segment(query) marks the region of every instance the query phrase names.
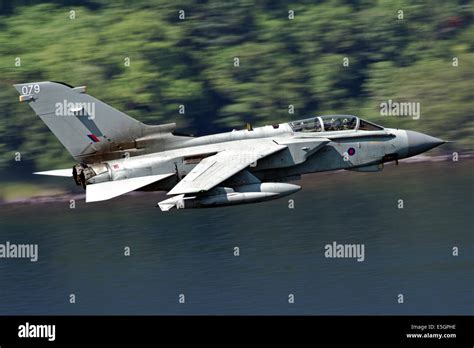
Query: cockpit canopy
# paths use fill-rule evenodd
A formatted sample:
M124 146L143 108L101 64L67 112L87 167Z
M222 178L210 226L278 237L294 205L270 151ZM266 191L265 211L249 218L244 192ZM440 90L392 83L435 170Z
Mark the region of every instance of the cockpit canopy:
M356 130L367 130L365 131L383 130L383 127L364 120L352 115L324 115L291 122L288 123L294 132L326 132L333 131Z

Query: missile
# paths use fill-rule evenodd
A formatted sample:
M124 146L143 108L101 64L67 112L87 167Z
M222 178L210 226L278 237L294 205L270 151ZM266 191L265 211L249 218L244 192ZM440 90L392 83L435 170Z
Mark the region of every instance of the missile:
M218 187L208 192L199 195L187 196L183 194L172 197L157 204L162 211L168 211L174 207L177 209L201 208L242 204L261 202L279 198L299 191L301 187L297 185L285 183L261 183L238 186L233 188L225 187Z

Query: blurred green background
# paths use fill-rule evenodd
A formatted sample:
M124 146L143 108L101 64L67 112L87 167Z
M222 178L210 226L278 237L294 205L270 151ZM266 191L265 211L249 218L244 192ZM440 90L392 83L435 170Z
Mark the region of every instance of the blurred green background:
M472 151L474 95L474 9L471 1L308 1L199 1L112 1L91 0L87 1L0 1L0 174L21 167L14 159L16 151L22 154L21 171L43 170L72 166L73 160L28 106L20 103L12 84L47 80L60 81L76 86L88 85L88 93L146 123L177 122L179 128L198 135L238 128L250 121L256 126L327 113L351 113L386 126L412 129L457 142L443 147L444 151ZM408 117L380 116L380 103L389 100L421 103L421 116L418 121ZM185 104L185 114L179 114L178 107ZM234 67L234 57L239 57L240 67ZM289 104L294 105L294 115L288 112ZM180 10L184 11L185 20L179 20ZM349 59L349 66L343 66L344 57ZM290 9L294 12L294 19L288 19ZM454 57L459 66L453 66Z

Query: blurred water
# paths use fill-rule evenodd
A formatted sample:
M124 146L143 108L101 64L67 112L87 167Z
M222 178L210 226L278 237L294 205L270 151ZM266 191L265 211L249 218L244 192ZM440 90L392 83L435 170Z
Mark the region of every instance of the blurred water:
M0 259L0 314L474 314L474 244L472 235L473 193L473 162L389 165L382 173L337 172L306 176L302 183L305 189L290 197L295 200L295 209L288 209L288 199L257 204L214 209L186 210L164 213L154 206L163 194L151 193L94 204L77 203L76 209L69 209L69 203L0 206L0 243L39 243L39 261ZM328 259L324 257L324 245L334 242L365 244L365 262L358 262L354 259ZM131 246L132 256L123 256L124 246ZM186 295L186 304L177 303L180 292ZM452 256L452 246L460 247L459 257ZM76 304L69 304L69 293L76 294ZM288 304L288 293L295 294L295 304ZM404 209L397 209L397 199L404 199ZM405 303L397 304L398 293L404 294ZM234 245L240 247L240 257L233 256Z

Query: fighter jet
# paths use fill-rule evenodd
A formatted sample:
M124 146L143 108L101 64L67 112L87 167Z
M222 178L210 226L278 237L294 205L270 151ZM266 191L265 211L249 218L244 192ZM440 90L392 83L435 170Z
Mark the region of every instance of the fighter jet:
M214 207L266 201L284 197L300 190L300 186L290 183L299 179L303 174L344 169L362 172L377 172L383 169L384 163L414 156L429 150L446 142L435 137L409 130L386 128L353 115L322 115L300 120L252 128L249 124L246 129L198 137L176 134L176 124L147 125L134 119L86 93L86 86L74 87L64 83L47 81L13 85L20 94L19 100L29 105L60 141L77 163L70 169L51 170L34 174L73 177L75 183L85 189L86 202L105 201L135 190L156 191L167 191L168 198L156 204L162 210Z

